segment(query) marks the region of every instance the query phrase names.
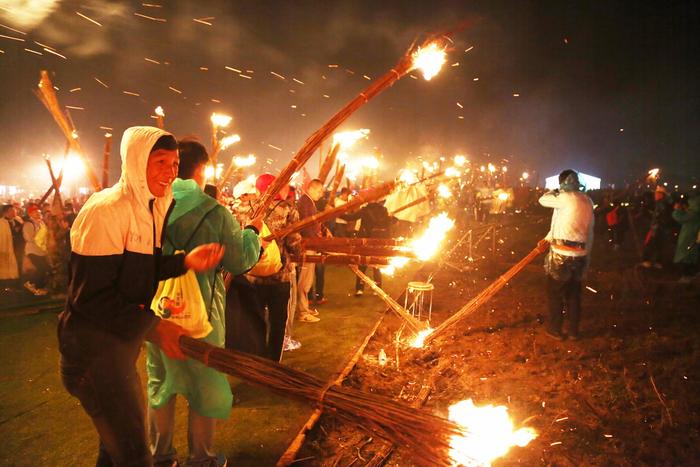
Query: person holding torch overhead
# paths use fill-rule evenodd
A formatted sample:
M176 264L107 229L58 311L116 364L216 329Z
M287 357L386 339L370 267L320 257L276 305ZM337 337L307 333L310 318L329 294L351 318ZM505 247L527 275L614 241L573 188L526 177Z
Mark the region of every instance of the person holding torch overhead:
M545 270L547 274L547 290L549 306L549 320L546 333L557 340L562 340L566 337L562 332L565 311L569 322L569 331L568 336L575 340L579 338L579 327L581 308L581 281L589 265L593 239L593 202L583 191L576 172L570 169L561 172L559 176L560 189L545 193L539 200L540 205L553 209L550 231L545 238L551 244L545 260Z
M184 274L189 269L200 272L214 268L220 261L225 250L218 244L201 245L187 254L163 255L164 228L172 206L171 185L177 174L179 161L177 142L171 134L154 127L133 127L125 130L121 143L122 171L120 180L112 187L93 194L79 213L71 231L71 254L66 305L59 318L58 339L61 358L61 377L68 392L77 398L98 432L100 443L97 465L149 466L153 463L146 432L144 396L135 365L144 339L156 344L171 358L184 359L178 340L185 332L180 326L158 318L150 306L158 281Z

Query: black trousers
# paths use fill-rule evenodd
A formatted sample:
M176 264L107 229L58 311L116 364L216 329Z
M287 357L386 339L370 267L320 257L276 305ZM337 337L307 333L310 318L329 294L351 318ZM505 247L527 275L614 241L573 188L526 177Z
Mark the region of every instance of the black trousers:
M267 325L265 321L264 309L260 304L255 286L249 282L240 274L233 278L227 290L226 303L226 332L225 347L267 358L267 346L266 342L267 332Z
M291 287L289 282L282 282L273 284L256 284L255 287L260 308L267 306L268 312L268 327L269 331L267 343L267 355L271 360L279 362L281 358L287 321L290 292Z
M27 279L31 282L38 288L45 288L48 281L48 275L50 271L50 266L46 256L40 256L32 254L28 254L27 257L31 262L35 269L35 270L27 274Z
M382 275L380 269L377 267L373 267L373 279L376 284L381 287L382 283ZM364 282L358 277L356 280L356 288L355 286L356 291L364 290ZM366 265L362 265L358 267L361 272L366 273L368 266Z
M648 239L644 247L643 258L646 261L657 262L661 262L662 256L667 240L666 232L660 229L655 232L650 232Z
M549 276L547 278L547 288L549 308L549 323L548 327L551 332L557 333L561 333L564 319L564 310L569 322L569 334L573 336L577 336L579 332L579 328L581 309L581 281L572 277L565 281L556 280Z
M61 351L60 371L63 384L69 393L79 400L83 409L90 417L99 435L99 452L96 464L99 467L121 466L132 467L152 466L152 459L146 429L143 390L136 368L139 346L129 348L111 336L102 335L102 344L98 343L101 337L88 335L89 329L81 332L63 332L59 327L59 343Z

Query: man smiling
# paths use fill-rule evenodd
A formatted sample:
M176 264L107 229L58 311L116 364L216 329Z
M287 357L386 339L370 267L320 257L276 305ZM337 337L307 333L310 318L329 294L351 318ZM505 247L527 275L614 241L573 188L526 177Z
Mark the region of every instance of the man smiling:
M163 230L172 202L171 185L177 173L179 160L176 139L171 135L154 127L133 127L126 130L121 141L122 171L120 180L112 187L92 195L77 217L71 230L71 255L66 307L60 318L58 330L62 380L68 392L79 399L83 408L91 418L101 440L97 466L152 466L146 434L143 393L135 365L143 341L148 340L160 347L166 355L178 359L185 358L177 343L184 330L175 324L158 318L149 307L158 281L183 274L188 269L203 271L213 268L221 259L224 250L217 244L201 245L186 255L163 256L161 252Z

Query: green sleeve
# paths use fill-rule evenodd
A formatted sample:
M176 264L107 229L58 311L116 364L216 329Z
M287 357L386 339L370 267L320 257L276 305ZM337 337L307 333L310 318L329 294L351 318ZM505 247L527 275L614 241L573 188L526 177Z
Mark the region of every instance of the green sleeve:
M672 216L675 221L679 223L685 223L693 220L698 217L697 213L693 211L677 209L672 212Z
M240 274L250 269L257 263L260 253L260 243L257 235L252 229L241 229L239 224L234 218L231 213L222 207L223 217L223 243L225 247L225 251L222 264L225 269L233 274Z

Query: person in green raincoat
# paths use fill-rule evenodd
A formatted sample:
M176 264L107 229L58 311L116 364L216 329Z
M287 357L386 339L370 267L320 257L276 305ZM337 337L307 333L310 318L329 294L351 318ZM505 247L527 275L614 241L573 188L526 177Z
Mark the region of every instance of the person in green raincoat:
M216 455L213 449L215 420L228 418L232 403L232 393L225 375L195 360L175 360L168 357L155 345L147 344L147 363L150 430L154 465L177 465L177 454L172 444L175 412L175 394L182 394L189 402L188 442L189 446L188 465L205 466L225 465L225 457ZM258 260L261 250L258 236L261 224L260 220L254 220L243 230L229 211L203 191L205 179L204 171L209 158L205 148L198 141L187 140L179 142L180 161L178 176L172 187L175 206L168 221L164 251L170 254L177 250L189 251L201 244L218 243L226 247L220 266L233 274L241 274L255 265ZM224 347L225 333L225 289L221 268L209 272L196 274L203 300L207 308L212 331L201 340L218 347Z
M698 232L700 229L700 196L696 195L689 199L687 208L683 208L678 202L675 206L672 215L673 219L681 225L676 247L674 258L674 263L680 266L682 275L681 282L690 282L690 278L697 270L698 260L700 256L698 241Z

